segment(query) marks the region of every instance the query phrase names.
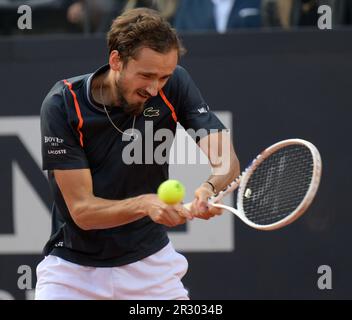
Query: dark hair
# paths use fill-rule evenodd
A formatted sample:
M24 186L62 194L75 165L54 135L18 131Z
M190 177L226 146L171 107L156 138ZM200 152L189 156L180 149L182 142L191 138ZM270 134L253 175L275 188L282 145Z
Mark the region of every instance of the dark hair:
M127 11L115 19L112 24L110 30L107 35L108 48L110 53L114 50L118 51L121 57L122 61L127 62L129 58L134 58L138 52L139 49L146 47L154 50L160 53L167 53L173 49L177 49L179 57L186 52L176 32L166 20L160 16L158 12L154 10L145 8L138 8Z

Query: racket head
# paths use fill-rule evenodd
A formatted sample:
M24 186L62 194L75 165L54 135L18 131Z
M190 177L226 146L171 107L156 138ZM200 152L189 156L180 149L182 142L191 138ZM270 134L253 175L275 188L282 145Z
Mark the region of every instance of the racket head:
M299 218L307 209L313 200L318 189L320 181L322 168L321 158L318 149L310 142L300 139L289 139L278 142L266 149L256 157L243 173L240 182L237 195L237 200L238 216L251 227L262 230L272 230L284 227Z

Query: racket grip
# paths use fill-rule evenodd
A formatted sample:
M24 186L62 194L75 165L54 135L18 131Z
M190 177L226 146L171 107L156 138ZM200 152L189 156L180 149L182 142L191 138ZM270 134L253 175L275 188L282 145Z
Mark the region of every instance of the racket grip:
M184 207L188 210L192 209L191 208L192 203L190 202L185 204L184 203Z

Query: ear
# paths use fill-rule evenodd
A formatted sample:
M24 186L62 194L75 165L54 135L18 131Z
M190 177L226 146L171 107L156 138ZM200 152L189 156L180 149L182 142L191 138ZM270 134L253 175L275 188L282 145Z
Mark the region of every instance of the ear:
M109 62L110 68L114 71L121 71L122 69L123 64L120 56L118 51L117 50L113 50L110 54L109 58Z

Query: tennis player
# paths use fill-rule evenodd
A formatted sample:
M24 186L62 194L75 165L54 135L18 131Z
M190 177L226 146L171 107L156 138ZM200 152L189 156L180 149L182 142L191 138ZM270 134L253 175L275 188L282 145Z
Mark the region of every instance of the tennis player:
M79 76L57 82L45 98L41 111L41 122L43 169L48 171L48 177L54 200L52 211L52 229L51 236L44 249L45 258L37 267L36 299L189 299L181 280L188 268L186 257L175 251L167 236L167 228L183 224L189 219L195 218L208 219L221 213L220 209L207 207L207 199L239 175L239 165L231 143L228 151L219 154L209 141L229 139L223 132L224 126L209 109L196 86L185 69L177 65L180 56L184 50L176 33L157 12L147 9L133 9L115 19L108 34L109 62L93 73ZM228 172L224 175L214 174L195 191L195 198L189 212L181 205L167 205L159 200L155 193L160 183L168 179L168 164L151 163L125 163L124 150L128 145L142 143L148 134L147 121L152 121L152 130L167 129L175 134L177 121L186 129L205 129L206 134L198 138L198 144L215 164L219 159L230 164ZM160 146L160 141L154 143L153 150Z

